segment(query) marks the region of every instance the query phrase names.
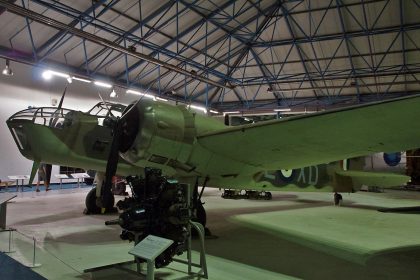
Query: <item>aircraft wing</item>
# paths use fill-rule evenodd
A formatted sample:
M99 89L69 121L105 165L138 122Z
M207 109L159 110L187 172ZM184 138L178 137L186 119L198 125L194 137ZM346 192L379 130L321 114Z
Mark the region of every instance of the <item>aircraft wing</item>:
M207 149L217 154L268 170L296 168L330 162L346 158L350 158L378 152L392 152L412 149L420 147L420 95L406 97L335 110L248 125L236 126L213 132L203 134L198 137L198 143Z

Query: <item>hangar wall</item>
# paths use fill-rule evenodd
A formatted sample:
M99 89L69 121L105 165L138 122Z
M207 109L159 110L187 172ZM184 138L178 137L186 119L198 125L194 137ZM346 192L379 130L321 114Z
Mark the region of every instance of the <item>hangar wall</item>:
M39 107L44 106L51 106L51 100L54 98L59 101L67 81L61 78L58 78L47 81L43 80L42 75L43 69L16 63L12 63L13 76L8 76L0 75L0 149L1 153L0 162L0 180L8 180L7 175L23 175L30 174L32 165L32 161L28 160L21 155L12 137L6 124L6 120L13 114L30 106ZM73 82L68 88L64 102L63 107L85 111L89 109L95 104L99 102L98 90L104 98L109 96L110 89L100 89L90 84L80 84ZM135 97L126 96L122 96L118 99L113 99L113 101L128 103L135 99ZM52 182L57 182L53 174L58 174L58 166L53 166Z

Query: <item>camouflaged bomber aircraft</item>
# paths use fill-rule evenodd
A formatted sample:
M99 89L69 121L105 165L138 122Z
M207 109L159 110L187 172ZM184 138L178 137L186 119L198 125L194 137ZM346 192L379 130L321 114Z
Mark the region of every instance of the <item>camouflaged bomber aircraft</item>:
M83 112L61 108L62 100L58 108L45 107L20 111L8 119L7 124L22 155L34 162L31 175L33 179L40 162L91 169L106 173L105 182L88 194L87 209L112 208L114 201L111 191L111 179L113 175L142 175L146 167L160 169L166 177L176 179L180 182L227 189L245 189L262 191L285 190L327 190L342 192L357 191L363 184L385 186L402 184L408 181L408 176L366 172L344 168L342 162L335 162L347 158L352 158L379 152L401 151L420 147L420 96L416 95L329 111L231 127L225 125L213 118L197 114L181 105L173 106L164 102L142 99L128 106L101 102L87 112Z

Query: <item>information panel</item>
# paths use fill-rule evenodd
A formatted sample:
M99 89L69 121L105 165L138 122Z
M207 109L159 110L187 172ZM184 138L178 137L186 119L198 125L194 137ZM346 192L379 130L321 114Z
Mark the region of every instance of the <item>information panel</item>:
M149 261L153 260L158 256L174 242L173 240L167 239L152 235L149 235L137 244L134 248L129 251L129 253L136 256Z

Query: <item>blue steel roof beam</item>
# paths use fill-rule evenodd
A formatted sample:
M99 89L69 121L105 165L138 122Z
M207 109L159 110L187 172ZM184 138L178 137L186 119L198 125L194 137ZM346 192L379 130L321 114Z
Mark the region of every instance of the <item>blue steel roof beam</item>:
M104 7L98 15L97 16L95 12L96 8L92 10L93 17L90 18L90 21L84 21L82 20L84 13L81 14L77 20L77 18L72 21L79 21L81 30L90 24L95 20L95 18L100 16L106 12L108 10L112 10L112 6L119 2L119 0L116 1L112 1L106 5L102 4L103 8ZM49 48L42 57L41 61L45 59L52 53L57 49L63 45L69 40L73 37L73 34L68 34L68 32L64 32L57 40L53 41L54 45L50 47ZM82 44L83 45L85 52L86 50L86 45L84 41L82 40L81 42L73 47L64 54L65 57L67 53L68 53ZM62 42L67 35L68 37L67 41ZM86 64L86 55L84 65L89 64L89 60ZM100 31L99 30L95 32L95 33ZM110 22L110 23L115 20L115 19Z
M236 15L232 15L226 14L228 20L224 23L220 23L215 20L214 17L208 17L199 10L192 5L190 5L183 0L177 0L180 2L184 5L188 5L189 9L191 10L200 16L213 24L226 33L230 33L230 30L226 28L225 24L228 22L232 21L236 22L238 27L241 27L245 29L248 29L249 32L253 32L250 30L240 22L238 22L235 18ZM236 34L231 34L232 37L243 43L244 43L244 39L239 36ZM233 13L235 13L234 9L235 7L236 1L233 1ZM216 10L222 12L220 13L225 13L225 11L219 8ZM242 10L241 8L238 12L239 15ZM244 7L246 2L245 1L243 5ZM213 5L218 6L213 3Z
M86 44L86 41L83 37L81 40L83 48L83 51L85 63L85 70L88 75L90 75L90 73L88 59ZM82 30L82 25L80 22L81 26L82 31L83 29Z
M102 26L95 24L94 26L104 30L108 32L117 36L118 36L122 33L127 33L127 32L116 28L111 26L108 23L107 26L113 28L114 30L107 29L103 26ZM139 40L141 39L137 37L134 39ZM129 37L130 34L125 34ZM133 38L129 38L132 40L133 40ZM68 16L72 16L70 15L68 14ZM100 21L98 20L96 19L96 21ZM41 0L37 0L39 1ZM104 22L103 24L105 24Z
M289 83L294 83L301 82L302 78L307 74L305 73L297 73L284 75L282 77L279 76L275 81L266 82L257 80L259 76L255 78L251 77L249 82L244 83L244 86L253 86L262 84ZM311 72L312 78L315 81L324 79L328 80L339 79L346 79L349 73L351 73L351 67L350 69L336 70L332 70L322 77L320 76L314 76L318 73L314 72ZM376 77L387 76L393 76L398 74L400 70L401 66L399 65L395 65L393 66L385 67L376 72ZM361 79L373 77L374 74L370 71L370 68L356 68L357 78ZM420 74L420 64L409 64L408 66L412 68L409 72L404 72L404 74L409 74L411 75L416 74Z
M140 30L150 21L154 19L165 10L171 7L174 4L169 1L168 1L144 19L132 27L127 31L124 32L124 34L120 34L119 38L118 38L113 42L116 43L121 43L125 35L127 35L135 32L140 29ZM91 60L94 60L103 54L107 49L108 48L102 48L102 49L93 55L91 56ZM144 38L143 35L142 33L142 38ZM149 29L151 29L151 25Z
M342 32L343 33L346 46L346 50L348 55L349 62L352 70L351 74L353 78L356 85L357 97L358 102L360 102L360 93L359 82L357 78L356 77L355 67L354 66L352 53L351 53L349 45L349 40L351 40L347 37L343 14L341 10L342 0L336 0L337 11L339 16L340 21L340 25Z
M250 51L257 63L260 70L263 75L264 79L267 81L274 78L274 76L268 68L267 68L259 57L251 47L250 50ZM277 90L273 90L271 91L274 97L277 101L278 105L280 105L280 101L279 98L275 92ZM253 102L256 98L256 94L253 99ZM274 83L273 86L277 87L276 83L275 85Z
M107 24L106 28L105 25L103 26L96 24L90 23L93 25L108 32L117 36L121 35L120 34L125 32L115 27L108 24ZM75 11L71 8L63 4L61 5L66 7L65 8L70 10L74 12ZM71 14L67 14L63 11L61 11L57 8L55 8L57 11L65 13L68 16L72 16ZM45 3L43 1L39 0L33 0L41 3ZM101 21L97 19L96 20L97 22L101 22L102 24L106 24ZM200 65L195 65L196 67L200 67ZM168 55L173 55L175 58L175 55L174 54L170 54ZM127 38L132 40L134 40L131 38ZM148 47L153 49L152 47L148 46ZM218 74L220 73L216 73L216 77ZM190 63L194 63L192 62L190 61Z
M206 19L203 18L198 21L187 28L171 40L167 42L162 45L162 48L166 48L168 47L175 42L180 38L186 35L205 23ZM140 61L136 63L135 63L129 67L129 71L131 71L136 68L142 65L144 62ZM223 9L224 9L230 6L232 3L228 1L223 4L218 8ZM216 14L218 14L214 11L206 17L210 18ZM122 77L123 73L119 73L116 77L118 79ZM157 51L151 53L151 57L157 54ZM219 42L221 41L217 40L216 40L214 44L215 45ZM192 58L196 56L193 56L189 58ZM188 5L185 7L188 8ZM198 43L199 41L195 42ZM199 54L195 55L198 56Z
M322 72L322 68L316 51L314 46L314 42L311 42L310 45L315 58L316 66L312 63L310 64L314 65L314 68L319 70L319 72L323 77L323 72L327 71L329 64ZM324 20L329 9L325 10L320 20L313 33L310 32L310 37L314 37L317 33ZM310 16L309 19L310 31L312 31L312 24L314 23L311 14L311 10L309 9ZM329 8L332 6L333 0L330 0L328 7ZM321 80L325 87L327 86L327 85L325 80ZM299 26L299 25L292 17L290 18L294 21L295 25ZM326 91L328 96L330 96L330 91L329 93L328 87ZM307 56L304 61L308 61ZM320 48L320 49L322 53L322 48ZM338 50L338 47L336 51L335 54ZM310 6L310 2L309 2L309 8ZM335 53L333 56L334 57ZM332 59L330 62L331 63Z
M273 41L269 42L257 42L251 43L253 47L281 46L288 45L296 43L296 44L300 44L320 41L324 41L335 40L344 38L343 33L336 33L332 34L322 35L310 38L302 37L292 39L278 40ZM346 32L347 38L365 37L369 35L373 35L386 34L398 32L402 29L406 31L420 30L420 23L413 23L411 24L405 24L401 27L400 25L396 26L384 27L380 28L372 29L368 31L354 31Z
M218 40L214 41L212 45L218 44L217 43L221 40ZM169 72L165 72L167 73L162 74L162 76L165 76L171 73ZM184 84L181 82L178 83L185 87L187 85L185 84ZM186 83L189 83L193 81L194 80L190 80ZM183 65L183 63L179 63L181 64L178 64L178 66ZM194 57L196 56L195 54ZM219 63L218 65L220 65ZM152 72L151 70L150 72ZM177 89L179 89L178 87Z
M377 64L375 68L374 72L376 72L376 70L380 67L383 62L385 58L389 53L388 53L395 43L400 36L402 32L398 32L400 33L397 33L393 40L392 40L385 53Z
M234 63L229 70L227 74L230 77L236 69L236 67L240 64L243 59L248 53L251 48L251 44L254 40L258 39L262 32L275 14L279 11L281 4L276 3L275 5L271 5L269 9L267 11L267 15L264 14L264 18L260 25L258 26L256 31L253 37L248 39L248 41L244 43L246 46L238 58ZM216 97L220 90L216 88L216 90L212 95L209 100L210 102ZM194 98L195 99L204 94L203 92L199 92ZM222 81L222 80L218 81L226 84L227 80Z
M146 77L154 71L156 69L151 69L145 73L141 75L140 74L147 68L149 64L147 62L145 66L143 69L142 68L136 78L131 82L132 84L136 82L141 79ZM187 43L188 45L191 39L198 33L201 27L201 25L191 36L189 40L188 39ZM185 67L188 65L184 62L181 62L176 66L181 67ZM167 62L171 61L172 58L170 58L165 61ZM169 71L166 73L170 74L171 72ZM117 75L118 77L120 76L118 75ZM181 51L182 53L182 50Z
M306 109L316 109L320 106L325 106L329 105L328 97L324 97L320 96L318 100L311 99L313 98L303 97L295 98L290 105L292 107L299 108L299 105L309 104L315 101L314 107L309 107ZM264 100L256 100L256 102L252 108L249 108L250 112L255 112L256 109L260 108L260 109L272 112L273 108L274 109L278 107L272 99L266 99ZM228 110L233 108L238 109L242 109L241 105L237 102L220 102L212 104L221 111ZM418 91L411 91L407 93L399 91L398 92L388 93L389 94L383 93L383 99L388 99L410 95L414 95L418 94ZM337 98L335 104L344 103L342 102L354 101L356 96L354 93L350 95L342 95ZM377 101L377 94L372 94L367 93L363 95L360 103L367 103ZM245 109L243 113L246 113L246 109ZM350 106L347 103L346 106Z
M366 37L368 41L368 45L370 54L370 58L371 62L372 72L375 73L375 60L373 54L374 54L370 35L369 33ZM367 14L366 10L365 3L362 2L362 7L364 22L366 30L369 31L370 29L368 25L368 21ZM378 82L376 76L374 76L375 83L377 83ZM377 93L378 95L379 93L379 87L376 87Z
M190 32L198 25L198 26L204 24L204 20L200 21L198 21L196 25L195 23L193 26L194 27L193 29L189 28L180 33L179 35L172 40L169 41L162 46L159 51L156 50L150 54L152 55L156 55L160 50L160 52L164 52L166 47L167 47L173 43L176 39L184 36ZM142 64L144 63L142 61L138 61L140 62L135 63L131 66L130 67L129 71L131 71ZM123 73L121 73L117 75L117 78L120 78L122 74ZM218 73L214 73L214 75L219 76L223 76ZM201 65L194 65L200 69L201 67L202 69ZM208 69L206 70L209 72L215 72ZM198 53L197 55L201 54L202 53ZM211 31L214 32L215 30ZM191 57L190 60L192 59Z
M67 25L48 17L46 17L30 10L24 8L20 6L12 4L5 0L0 0L0 6L7 8L11 12L21 16L30 18L40 23L48 25L57 29L64 30L68 31L80 37L84 38L93 42L96 44L108 47L127 54L134 57L138 59L146 60L154 64L159 65L176 72L213 85L224 87L227 87L214 81L189 72L175 66L156 59L147 55L130 50L127 49L106 39L80 30L76 28L67 26Z
M402 54L403 62L403 66L404 70L407 70L407 65L406 67L407 62L406 49L405 37L405 33L402 29L401 42L403 52ZM399 0L400 21L401 28L404 24L404 7L403 0ZM404 75L404 79L407 80L407 75ZM405 89L407 92L407 86L406 84Z
M65 35L69 33L65 31L59 31L45 42L38 48L37 49L37 53L39 53L43 51L56 41L65 36ZM87 15L91 13L98 8L101 4L109 0L99 0L93 5L92 5L87 9L85 11L80 13L80 16ZM75 19L68 24L68 25L72 27L75 27L80 21L80 19ZM32 1L39 4L46 6L35 0ZM45 5L48 7L49 7L49 5Z
M215 40L211 46L208 47L211 47L217 44L222 40L227 37L231 38L227 35L225 35L225 36ZM278 3L276 3L266 8L262 11L265 13L269 12L272 7L278 5ZM241 50L245 48L240 49L240 46L239 46L235 48L237 49L237 50L235 54L233 55L232 56L236 56L239 53L243 51ZM255 20L251 18L244 22L245 25L251 24L250 23ZM212 68L216 68L222 64L218 63L213 65L212 64ZM231 33L234 33L238 28L238 26L231 31ZM192 56L189 58L194 58L199 54L196 54ZM230 57L228 54L225 59L226 60ZM166 75L169 73L167 72L161 75ZM198 42L203 39L201 39L196 42L192 44L194 44ZM180 83L182 87L184 86L186 85L184 85ZM220 8L224 8L226 7L222 7ZM187 82L191 82L191 80ZM181 64L178 65L182 65L182 62ZM227 3L226 1L225 5Z
M26 16L25 18L26 26L28 30L28 34L30 39L32 50L32 54L34 58L36 61L38 60L38 56L36 50L35 43L34 43L32 31L30 25L29 19ZM24 0L22 0L22 5L25 9L26 8Z
M226 38L219 47L214 53L216 55L221 49L227 40L229 38ZM174 79L169 79L169 80L165 87L164 88L165 90L169 88L170 85L171 87L171 84L174 80L175 77L172 78ZM220 65L225 65L225 66L229 67L229 60L227 64L227 66L224 62L220 62L218 58L217 60L212 60L215 61L219 62L222 64ZM163 74L162 76L166 76L168 74L166 73L165 73L166 75Z
M297 48L298 55L301 60L302 65L306 74L305 78L306 77L310 83L313 88L315 86L311 80L311 77L308 70L305 62L303 58L302 51L299 46L300 45L296 45L296 50ZM286 8L282 5L281 8L283 14L285 18L287 28L289 32L293 39L294 41L296 37L293 30L289 20L288 12ZM316 90L313 91L315 98L318 98L318 93L317 95Z
M22 27L16 31L13 35L9 37L9 43L12 49L14 49L13 42L12 42L14 38L20 34L20 33L26 29L26 25ZM44 10L40 13L43 15L49 10L48 8ZM34 22L32 21L34 20L30 20L30 23ZM0 7L1 10L1 8L5 9L2 7ZM13 1L13 3L15 2L17 1Z

